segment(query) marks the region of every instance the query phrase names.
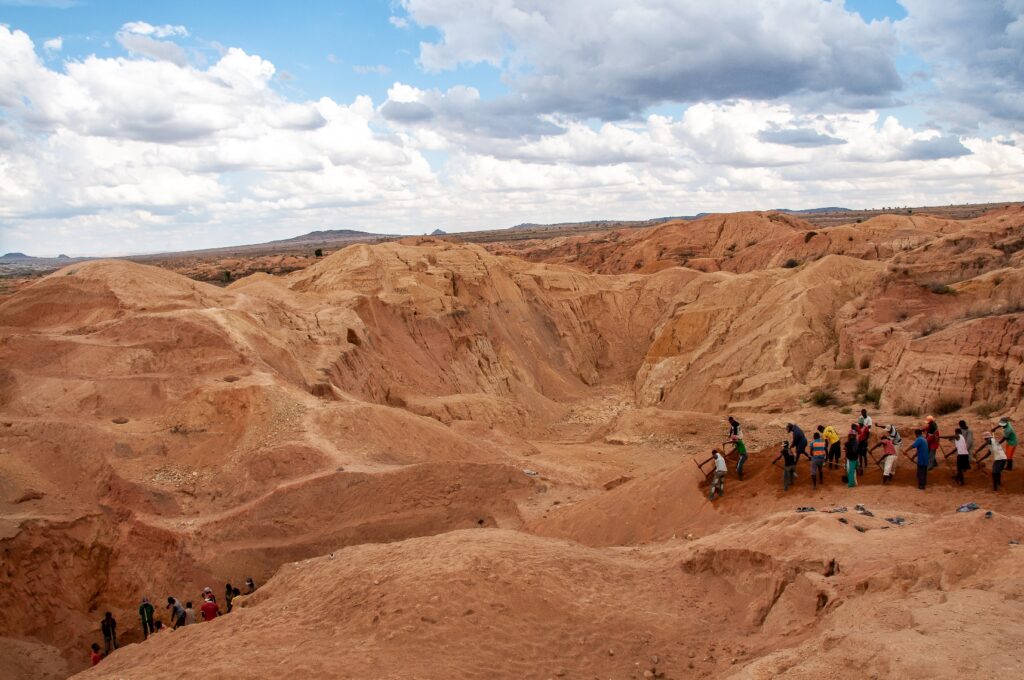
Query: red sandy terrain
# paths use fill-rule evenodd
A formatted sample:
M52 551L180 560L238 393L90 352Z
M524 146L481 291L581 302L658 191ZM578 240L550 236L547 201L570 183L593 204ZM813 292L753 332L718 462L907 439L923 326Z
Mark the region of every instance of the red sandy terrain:
M1009 472L1003 492L993 494L986 469L971 471L967 488L954 487L945 467L919 492L907 461L887 488L872 468L858 489L846 489L831 470L823 490L811 491L804 463L796 487L783 495L779 470L769 465L788 421L845 427L865 400L879 424L894 419L907 437L926 412L939 407L943 435L962 416L979 432L1000 415L1023 416L1024 375L1024 208L1015 205L971 220L885 216L823 229L782 214L740 213L603 236L484 247L428 238L352 245L288 275L253 274L222 288L156 267L121 261L78 263L20 289L0 303L0 639L0 678L59 677L83 669L103 611L115 612L123 647L84 677L256 677L281 673L344 677L958 677L1011 677L1024 671L1023 655L1013 646L1024 585L1016 541L1024 532L1023 472ZM198 599L199 589L249 577L264 585L228 617L142 641L135 612L140 597ZM721 441L727 411L742 419L753 454L746 480L728 479L726 498L711 504L695 461ZM801 506L848 506L849 513L795 513ZM954 512L972 499L995 514ZM823 409L809 402L813 392L837 402ZM857 502L873 510L874 518L854 513Z

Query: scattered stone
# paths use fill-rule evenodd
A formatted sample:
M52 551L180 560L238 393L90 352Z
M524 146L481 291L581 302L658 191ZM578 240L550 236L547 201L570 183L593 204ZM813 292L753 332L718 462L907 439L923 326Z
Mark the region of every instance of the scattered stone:
M652 664L657 665L660 661L660 657L657 655L652 655L650 658Z
M607 482L602 486L606 490L611 490L627 482L631 481L634 477L624 475L617 478Z
M816 511L814 507L808 506L801 506L796 509L796 513L808 513Z
M891 524L898 526L903 526L905 523L905 519L902 517L896 516L898 517L893 517L885 518L885 521Z
M117 417L111 420L111 422L118 425L125 424L129 422L129 419L122 417Z
M643 674L644 679L645 678L653 678L655 677L655 673L650 670L645 670Z
M521 470L525 475L530 476L537 476L538 474L537 472L531 469L525 468Z
M874 517L873 513L864 506L860 504L855 505L855 510L860 514L871 517Z

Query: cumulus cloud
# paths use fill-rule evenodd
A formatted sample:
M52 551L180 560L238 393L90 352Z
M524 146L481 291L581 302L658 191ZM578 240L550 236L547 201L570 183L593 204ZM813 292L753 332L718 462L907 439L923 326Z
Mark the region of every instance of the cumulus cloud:
M623 3L613 0L503 0L497 3L477 3L460 0L402 0L411 20L440 32L439 41L420 43L420 62L427 71L447 70L466 63L488 63L501 69L510 85L534 111L567 113L610 120L631 116L659 103L743 98L769 99L806 93L824 93L859 106L884 103L903 86L893 62L897 45L888 22L866 23L840 3L815 0L780 0L770 3L751 3L744 0L666 2L651 0Z
M1018 123L1024 120L1024 2L1020 0L966 0L948 3L925 0L901 0L909 15L896 25L902 40L930 64L940 98L932 108L935 115L960 125L975 127L980 121L991 120Z
M48 52L56 52L61 50L63 46L63 40L60 36L47 40L43 44L44 50Z
M772 128L758 132L758 139L763 142L798 147L806 147L811 148L839 144L846 144L845 140L822 133L810 128Z
M343 103L327 97L292 100L279 93L278 70L268 59L228 47L212 65L157 59L137 51L114 59L89 56L50 68L27 33L0 26L0 226L6 249L43 254L61 252L99 254L190 248L267 240L327 227L358 227L388 233L491 228L525 222L643 218L700 211L831 205L868 206L1018 199L1024 167L1024 134L1013 128L991 139L974 133L950 136L929 125L918 128L872 110L808 109L805 101L733 97L692 103L671 114L661 111L601 122L578 113L543 110L523 90L489 99L464 84L437 90L394 82L381 102L362 95ZM182 38L182 32L154 31L123 33L162 42ZM501 67L518 79L531 70L528 64L513 65L507 53ZM494 11L516 5L506 0Z
M175 36L180 36L184 37L190 35L184 26L168 24L157 26L140 21L124 23L120 31L134 34L151 36L157 38L165 38Z
M131 54L144 56L158 60L167 61L182 67L187 63L187 56L184 49L175 43L161 38L176 36L187 36L188 33L184 26L170 25L155 26L144 22L128 22L123 25L116 35L117 41Z

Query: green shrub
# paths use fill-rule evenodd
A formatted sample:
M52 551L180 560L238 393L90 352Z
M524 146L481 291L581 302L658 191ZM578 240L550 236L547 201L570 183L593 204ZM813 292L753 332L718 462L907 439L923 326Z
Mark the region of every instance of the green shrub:
M783 265L784 268L790 269L798 267L800 263L797 259L789 258Z
M323 256L323 250L319 248L317 248L314 253L315 257L319 257L318 258Z
M946 284L935 282L930 282L924 286L933 294L944 295L955 295L955 290Z
M834 404L836 400L835 392L830 389L822 389L814 392L811 397L811 401L815 406L822 407L828 406Z
M224 270L221 275L222 282L229 283L232 279L232 275L230 271Z

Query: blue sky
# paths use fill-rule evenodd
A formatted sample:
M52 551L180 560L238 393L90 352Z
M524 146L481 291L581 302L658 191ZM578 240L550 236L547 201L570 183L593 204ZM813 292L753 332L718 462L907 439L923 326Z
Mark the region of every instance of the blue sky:
M656 2L506 0L499 4L438 0L285 3L279 2L0 2L0 124L0 250L109 254L246 243L327 228L360 228L384 234L505 227L521 222L639 218L706 211L842 205L857 207L1008 199L1021 190L1021 52L1013 2L976 0L949 5L920 0L784 0L761 4L741 0Z

